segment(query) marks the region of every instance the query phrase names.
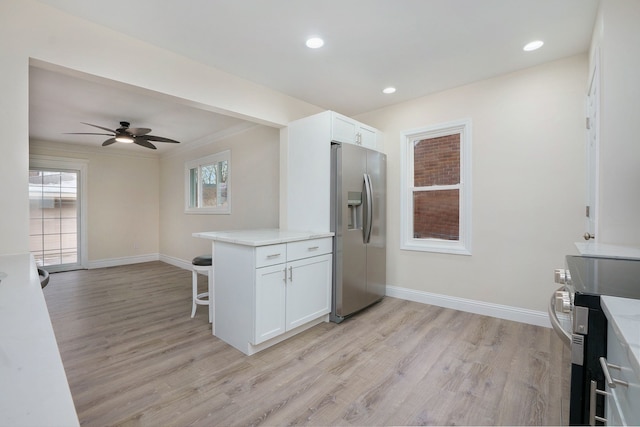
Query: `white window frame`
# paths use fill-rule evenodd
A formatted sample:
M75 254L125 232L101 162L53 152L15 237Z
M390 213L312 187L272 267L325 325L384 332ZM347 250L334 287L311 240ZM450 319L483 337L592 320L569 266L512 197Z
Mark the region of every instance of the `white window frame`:
M231 177L232 173L231 162L231 150L226 150L221 152L200 158L185 162L185 213L192 214L231 214L231 197L232 193L231 186ZM227 202L226 206L208 207L190 207L191 186L190 173L191 169L198 168L200 171L200 167L218 163L223 161L227 161L228 168L227 185ZM199 187L198 196L199 205L201 205L202 197L201 187ZM198 176L201 176L199 172Z
M471 131L472 119L463 119L454 121L401 132L401 238L400 245L402 250L433 252L463 255L471 255L471 217ZM460 185L430 186L429 191L459 189L459 240L455 241L433 238L426 238L420 239L414 238L413 227L414 222L413 213L413 193L420 187L414 187L414 143L421 140L446 136L460 134Z

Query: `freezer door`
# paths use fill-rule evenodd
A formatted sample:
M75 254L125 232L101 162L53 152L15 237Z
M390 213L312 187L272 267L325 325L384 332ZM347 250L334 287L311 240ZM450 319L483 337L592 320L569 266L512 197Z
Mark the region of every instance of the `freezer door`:
M368 300L366 282L366 247L363 241L363 214L365 198L364 194L364 175L366 171L366 150L350 144L332 145L332 189L332 228L335 233L334 246L334 280L332 316L344 317L366 306Z
M378 300L385 295L386 283L386 155L377 151L367 150L367 173L371 186L372 222L370 228L370 237L367 245L366 264L367 288L367 299L371 302Z

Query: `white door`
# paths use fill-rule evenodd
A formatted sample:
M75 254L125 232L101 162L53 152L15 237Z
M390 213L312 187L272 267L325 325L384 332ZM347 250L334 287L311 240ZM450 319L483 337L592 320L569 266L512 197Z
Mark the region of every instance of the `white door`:
M585 239L589 240L589 235L593 239L597 238L598 182L598 157L599 135L599 68L598 63L599 57L597 54L594 61L595 66L592 72L588 96L587 97L587 146L586 150L587 164L587 189L585 215L585 226L586 230Z
M85 248L83 241L81 208L82 204L81 177L81 170L71 170L46 168L31 168L29 172L29 189L30 211L29 218L30 230L29 235L30 251L33 255L38 266L43 267L50 272L65 271L84 268Z
M285 293L285 263L272 266L264 267L256 269L255 318L255 331L253 345L258 344L285 332L285 302L286 298Z

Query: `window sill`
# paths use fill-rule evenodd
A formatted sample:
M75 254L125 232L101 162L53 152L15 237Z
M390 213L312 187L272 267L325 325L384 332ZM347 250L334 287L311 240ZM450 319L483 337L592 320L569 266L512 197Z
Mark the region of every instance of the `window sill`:
M186 214L207 215L227 215L231 214L230 210L228 209L220 210L222 209L185 209L184 212Z
M461 244L439 244L430 242L428 243L403 243L400 248L401 250L425 252L429 252L447 254L470 256L472 255L471 250Z

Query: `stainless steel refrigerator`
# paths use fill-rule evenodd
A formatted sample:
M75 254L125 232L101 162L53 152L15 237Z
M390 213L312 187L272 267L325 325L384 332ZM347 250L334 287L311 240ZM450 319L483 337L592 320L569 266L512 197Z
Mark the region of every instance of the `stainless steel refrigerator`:
M339 323L349 316L381 300L385 296L386 275L386 154L351 144L344 144L332 142L331 150L331 229L335 234L334 241L332 309L330 320Z

